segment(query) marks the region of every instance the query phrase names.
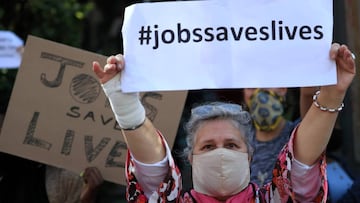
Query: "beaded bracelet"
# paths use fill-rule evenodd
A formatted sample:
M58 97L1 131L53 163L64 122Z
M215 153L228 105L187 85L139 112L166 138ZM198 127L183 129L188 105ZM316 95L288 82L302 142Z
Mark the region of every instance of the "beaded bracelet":
M323 111L327 111L332 113L336 112L340 112L343 108L344 107L344 103L340 103L342 104L338 107L336 108L331 108L325 107L318 103L318 96L320 93L319 89L313 96L313 102L316 107Z

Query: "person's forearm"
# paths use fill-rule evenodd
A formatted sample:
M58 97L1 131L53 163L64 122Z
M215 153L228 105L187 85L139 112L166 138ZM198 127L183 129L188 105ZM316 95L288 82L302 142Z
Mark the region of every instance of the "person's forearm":
M144 163L153 163L162 160L165 156L165 150L158 135L156 130L151 121L146 118L145 110L138 97L138 93L123 93L121 90L120 79L120 75L117 76L106 82L102 87L110 102L112 110L118 123L123 130L125 139L128 147L135 158L136 159Z
M80 202L83 203L96 203L97 191L91 190L87 188L82 192L82 193L80 197Z
M143 163L154 163L162 160L165 156L165 148L162 143L161 139L153 125L150 120L146 119L142 126L137 129L133 130L124 130L126 142L131 152L135 159Z
M310 165L314 164L318 158L324 151L328 143L334 127L338 114L337 112L324 111L312 104L308 111L306 115L303 119L299 127L297 137L295 138L294 149L294 154L297 160L305 164ZM323 106L334 109L336 109L340 106L344 99L345 93L340 91L336 94L328 92L325 88L321 88L320 93L318 96L317 102Z

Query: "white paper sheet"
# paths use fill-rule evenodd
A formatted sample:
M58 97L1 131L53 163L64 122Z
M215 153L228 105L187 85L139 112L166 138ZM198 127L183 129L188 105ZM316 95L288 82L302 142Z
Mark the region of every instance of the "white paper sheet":
M3 68L17 68L20 66L21 60L21 52L20 50L23 45L23 40L20 39L17 35L10 31L8 31L0 30L0 69Z
M333 22L332 15L332 0L294 0L290 1L278 0L260 0L256 1L240 0L209 0L207 1L185 1L136 4L126 8L123 28L124 52L126 67L122 77L122 88L124 92L147 91L184 90L210 88L274 87L291 87L324 85L336 83L336 76L335 63L329 59L329 51L331 46Z

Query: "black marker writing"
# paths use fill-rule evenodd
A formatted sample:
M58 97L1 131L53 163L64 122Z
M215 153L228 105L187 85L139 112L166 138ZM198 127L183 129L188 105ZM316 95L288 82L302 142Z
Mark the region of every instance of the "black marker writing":
M66 66L72 66L80 68L82 68L84 64L85 63L74 60L66 58L53 54L45 52L42 52L41 54L41 58L43 58L59 62L60 64L60 68L58 73L55 79L51 81L48 80L45 73L42 73L40 77L41 82L46 86L52 88L60 86L63 78Z

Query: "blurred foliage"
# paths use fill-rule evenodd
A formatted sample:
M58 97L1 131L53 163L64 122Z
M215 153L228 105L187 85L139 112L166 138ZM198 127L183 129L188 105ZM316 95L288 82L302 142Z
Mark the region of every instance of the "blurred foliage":
M92 2L82 3L78 0L64 0L60 1L52 0L33 0L29 1L25 0L10 1L4 0L0 0L0 4L3 5L0 9L0 29L13 31L23 39L26 40L27 35L31 34L39 37L66 44L71 46L80 47L81 45L81 38L83 34L83 23L86 15L94 8L94 4Z
M58 42L77 47L81 46L83 31L83 25L82 23L87 12L93 8L93 4L88 3L86 4L81 4L74 0L64 0L60 1L52 0L30 0L25 9L29 9L29 13L26 13L26 19L29 19L29 34L48 39Z
M28 35L32 35L76 47L81 47L85 18L90 11L94 8L94 3L81 0L30 0L0 0L0 30L8 30L13 32L25 41ZM5 113L12 89L16 77L17 69L0 69L0 113Z

